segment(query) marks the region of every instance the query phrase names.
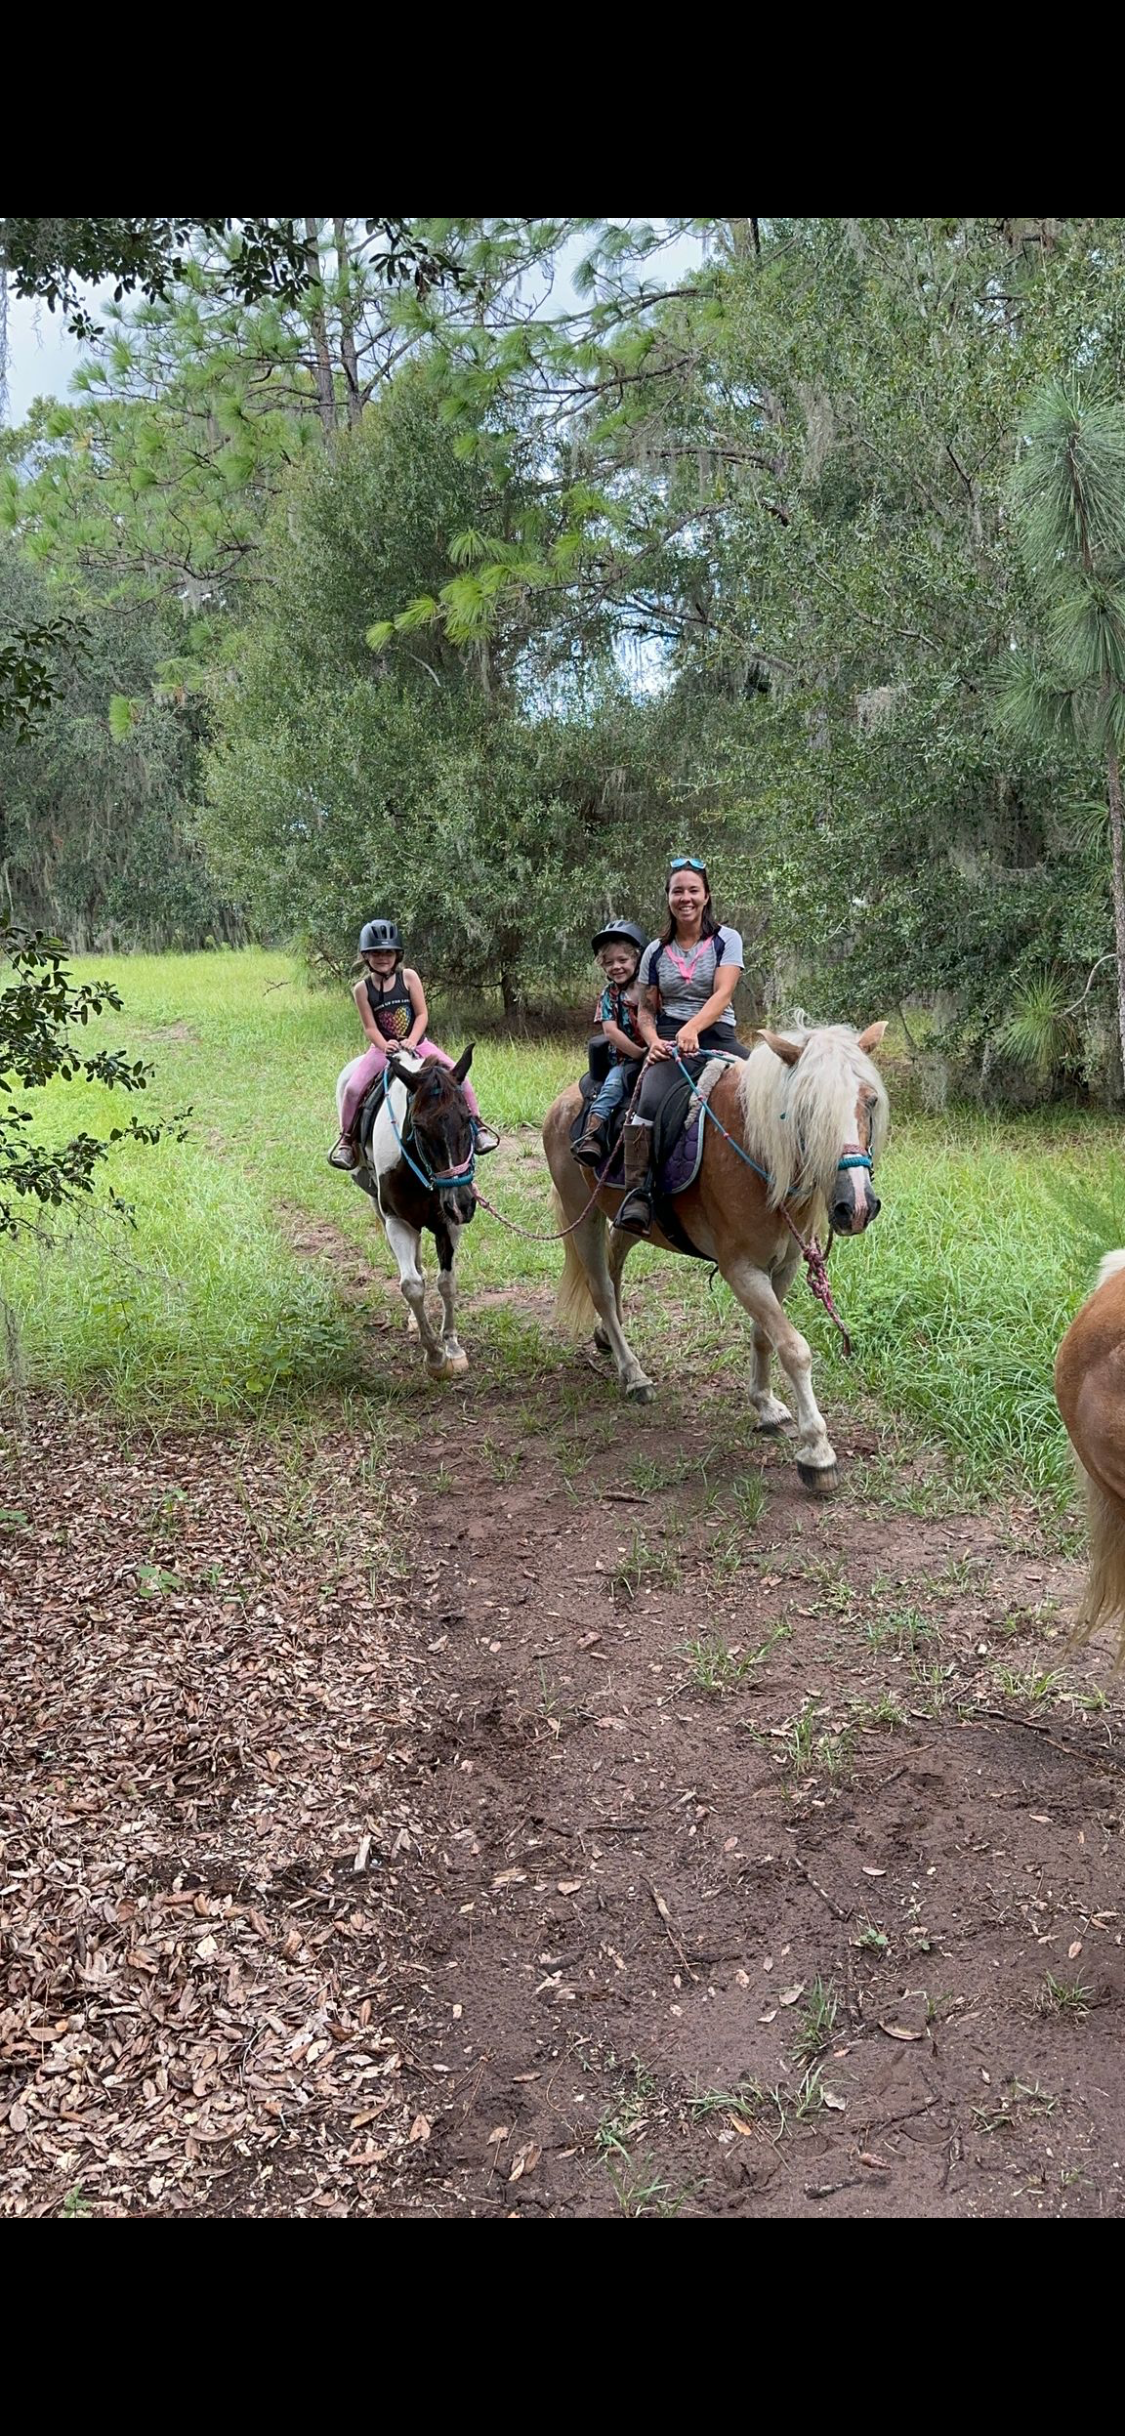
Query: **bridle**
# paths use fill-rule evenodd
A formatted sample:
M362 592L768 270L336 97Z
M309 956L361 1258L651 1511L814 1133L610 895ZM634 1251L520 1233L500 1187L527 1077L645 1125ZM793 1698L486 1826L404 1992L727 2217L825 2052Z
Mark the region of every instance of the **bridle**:
M449 1191L473 1184L476 1162L477 1126L475 1120L469 1115L472 1146L466 1160L443 1169L434 1168L427 1163L426 1147L415 1118L413 1094L410 1098L405 1126L400 1132L391 1097L394 1076L388 1078L385 1103L398 1147L406 1164L427 1190ZM412 1155L410 1144L414 1147L417 1157Z

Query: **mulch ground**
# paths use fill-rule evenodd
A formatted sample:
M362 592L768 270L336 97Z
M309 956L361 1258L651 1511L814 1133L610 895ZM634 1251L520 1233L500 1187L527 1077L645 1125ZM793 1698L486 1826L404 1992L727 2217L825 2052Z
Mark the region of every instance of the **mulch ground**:
M735 1371L692 1403L625 1408L590 1361L547 1340L533 1380L482 1357L453 1389L427 1390L384 1282L368 1280L373 1351L403 1384L376 1437L342 1424L154 1439L38 1399L8 1418L0 1625L0 2203L8 2215L938 2217L1121 2214L1125 2154L1122 1703L1104 1650L1066 1660L1081 1565L1019 1505L975 1512L928 1459L887 1456L874 1427L835 1426L842 1493L821 1505L800 1490L785 1442L756 1439L738 1419Z

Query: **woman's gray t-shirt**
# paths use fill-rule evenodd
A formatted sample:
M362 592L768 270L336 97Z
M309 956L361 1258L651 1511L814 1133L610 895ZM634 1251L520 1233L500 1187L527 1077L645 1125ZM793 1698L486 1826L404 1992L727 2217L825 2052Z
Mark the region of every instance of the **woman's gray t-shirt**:
M642 956L637 976L639 987L657 987L660 996L659 1027L674 1031L697 1016L712 994L719 964L744 967L743 942L739 933L725 924L717 935L700 946L699 952L676 950L684 965L691 967L690 976L681 972L669 951L659 939L649 943ZM716 1020L719 1025L735 1029L734 1008L730 1004Z

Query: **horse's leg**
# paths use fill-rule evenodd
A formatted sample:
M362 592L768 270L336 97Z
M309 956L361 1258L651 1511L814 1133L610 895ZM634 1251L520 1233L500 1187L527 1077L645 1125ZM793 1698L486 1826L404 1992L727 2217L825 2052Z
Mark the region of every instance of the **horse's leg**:
M619 1328L624 1332L621 1279L626 1258L639 1239L623 1230L610 1227L607 1232L607 1263L614 1294L614 1306ZM610 1350L609 1340L599 1322L594 1341L599 1351L606 1352Z
M758 1376L757 1331L762 1330L768 1350L771 1346L792 1387L797 1436L795 1451L799 1473L805 1485L829 1495L836 1482L836 1458L811 1387L811 1353L808 1343L787 1317L768 1274L741 1256L721 1265L726 1281L755 1324L755 1380Z
M448 1224L433 1231L439 1259L438 1289L443 1305L442 1345L448 1370L453 1373L463 1373L468 1367L468 1358L458 1341L455 1322L455 1285L454 1266L461 1228Z
M608 1351L614 1359L619 1381L629 1399L647 1403L653 1396L652 1384L627 1342L621 1321L620 1274L625 1254L632 1247L627 1241L619 1252L620 1237L615 1231L607 1252L607 1225L603 1215L596 1207L575 1231L572 1238L586 1274L590 1295L599 1318L594 1339L600 1350Z
M427 1371L434 1379L448 1375L446 1357L441 1340L436 1336L426 1315L424 1282L419 1262L420 1234L402 1219L386 1212L384 1222L387 1238L398 1265L400 1286L425 1352Z
M579 1104L579 1091L573 1086L553 1105L544 1123L543 1142L557 1198L559 1217L564 1224L565 1265L556 1305L556 1318L574 1337L584 1335L589 1323L589 1304L594 1305L596 1344L613 1355L619 1382L628 1396L639 1402L651 1399L652 1384L626 1341L620 1315L619 1265L630 1245L617 1253L617 1236L607 1258L606 1219L596 1205L587 1206L591 1186L586 1173L570 1158L569 1129Z
M786 1405L770 1392L769 1377L773 1347L769 1336L759 1319L755 1318L753 1324L753 1382L750 1399L757 1413L759 1429L765 1434L774 1434L791 1421L792 1417ZM778 1303L783 1306L796 1269L798 1256L795 1248L793 1255L773 1277L773 1289Z

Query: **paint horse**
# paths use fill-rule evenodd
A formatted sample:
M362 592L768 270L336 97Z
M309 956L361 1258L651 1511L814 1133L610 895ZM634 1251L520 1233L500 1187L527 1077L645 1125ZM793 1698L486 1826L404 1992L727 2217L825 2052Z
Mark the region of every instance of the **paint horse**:
M1119 1636L1117 1667L1125 1663L1125 1250L1116 1250L1102 1260L1096 1290L1077 1314L1059 1346L1055 1366L1055 1393L1061 1416L1087 1481L1090 1567L1078 1619L1078 1637L1084 1641L1102 1626L1115 1627Z
M461 1232L475 1215L475 1134L472 1117L461 1086L472 1062L471 1044L451 1069L435 1058L417 1059L412 1052L389 1055L386 1095L361 1149L354 1178L375 1201L399 1270L400 1287L425 1352L427 1373L437 1381L465 1371L469 1363L456 1335L454 1265ZM443 1307L442 1332L436 1335L425 1311L425 1286L419 1259L422 1231L433 1234L439 1261L438 1288ZM341 1073L337 1085L338 1111L353 1067L355 1060Z
M773 1433L795 1418L797 1465L803 1484L817 1494L830 1494L836 1485L837 1461L811 1387L811 1350L783 1308L806 1242L827 1224L840 1236L860 1235L879 1211L871 1176L887 1134L887 1094L870 1056L887 1027L879 1022L858 1035L843 1025L783 1035L762 1031L748 1060L728 1065L708 1101L717 1125L704 1118L703 1156L696 1180L675 1198L675 1213L698 1253L714 1262L753 1322L753 1382L749 1396L762 1430ZM570 1155L570 1133L580 1102L577 1084L560 1096L547 1116L543 1139L562 1221L572 1223L556 1305L556 1319L572 1336L582 1337L596 1318L595 1345L612 1354L626 1396L648 1402L653 1388L626 1339L622 1325L621 1276L625 1260L639 1239L676 1251L655 1222L648 1238L606 1228L623 1195L619 1186L601 1185L585 1216L591 1177ZM776 1355L792 1394L793 1414L769 1391L770 1356Z

